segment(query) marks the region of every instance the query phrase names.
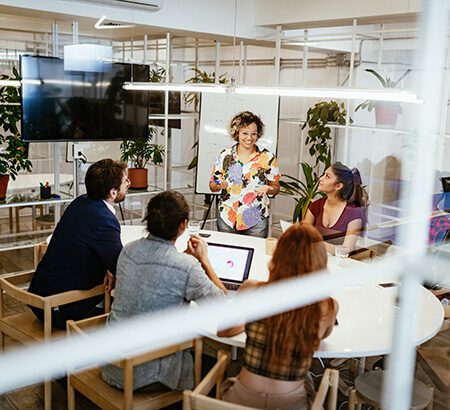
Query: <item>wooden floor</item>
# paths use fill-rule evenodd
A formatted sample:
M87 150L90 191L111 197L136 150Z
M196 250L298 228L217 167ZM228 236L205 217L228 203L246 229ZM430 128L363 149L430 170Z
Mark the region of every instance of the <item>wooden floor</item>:
M434 388L434 410L450 410L449 388L450 384L450 319L444 322L442 330L432 339L422 346L427 353L428 364L418 355L416 370L416 377ZM33 385L0 396L0 410L14 410L39 409L43 408L43 385ZM5 252L0 252L0 274L30 269L33 265L33 252L31 248ZM54 410L67 408L66 396L67 392L65 379L53 381L52 402ZM98 408L82 396L77 395L76 403L79 410L97 409ZM17 312L27 308L6 298L6 314ZM352 381L347 362L340 366L342 379L350 385ZM341 393L339 399L340 409L345 409L347 397ZM8 221L0 219L0 233L8 230ZM7 350L17 346L11 339L6 338ZM368 358L366 366L370 368L377 358ZM315 361L313 371L322 369L319 362ZM238 363L233 363L234 373L238 372ZM181 409L181 405L170 406L170 409Z

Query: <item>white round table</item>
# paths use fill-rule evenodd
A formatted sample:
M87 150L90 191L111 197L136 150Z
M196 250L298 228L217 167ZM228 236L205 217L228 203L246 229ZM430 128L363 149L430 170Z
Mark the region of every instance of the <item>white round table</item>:
M397 287L384 288L377 285L366 285L345 288L337 290L333 296L339 303L338 323L329 337L323 340L315 354L316 357L327 358L340 358L363 357L387 354L391 352L395 316ZM255 248L254 255L249 278L264 281L268 280L268 264L270 257L265 254L265 240L258 238L211 231L201 231L211 235L206 241ZM443 308L436 296L421 286L422 291L417 321L417 332L415 340L416 345L421 344L435 335L441 327L444 315ZM345 259L344 266L340 266L338 259L329 255L328 268L331 272L342 272L343 275L347 269L365 266L362 262L350 259ZM230 338L220 338L216 334L214 329L204 331L205 336L223 343L238 347L245 347L245 332ZM131 241L147 235L143 226L122 226L122 241L124 245ZM188 235L186 231L176 242L176 246L179 251L185 251Z

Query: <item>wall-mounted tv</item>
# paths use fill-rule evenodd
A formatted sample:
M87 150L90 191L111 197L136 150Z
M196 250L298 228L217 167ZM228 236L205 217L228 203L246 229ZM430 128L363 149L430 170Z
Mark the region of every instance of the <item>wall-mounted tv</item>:
M64 60L57 58L37 56L21 56L22 96L22 138L27 142L62 141L87 141L137 139L148 138L148 93L144 91L128 91L123 89L123 83L127 81L149 81L149 67L145 65L120 63L104 64L100 72L84 71L72 71L64 69Z

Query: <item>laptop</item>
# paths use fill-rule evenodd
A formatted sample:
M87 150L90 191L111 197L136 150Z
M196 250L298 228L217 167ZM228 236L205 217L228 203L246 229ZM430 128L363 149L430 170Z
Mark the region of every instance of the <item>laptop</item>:
M231 291L236 291L249 276L252 261L254 252L253 248L232 245L228 245L208 242L208 257L214 270L223 283L226 288Z

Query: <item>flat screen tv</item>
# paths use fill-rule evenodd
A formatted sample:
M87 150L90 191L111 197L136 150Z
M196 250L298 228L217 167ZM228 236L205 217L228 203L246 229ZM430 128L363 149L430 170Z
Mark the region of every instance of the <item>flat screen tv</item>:
M119 63L105 64L99 72L85 71L72 71L64 69L64 60L57 58L37 56L21 56L22 96L22 138L27 142L64 141L87 141L137 139L144 139L148 137L148 120L149 108L148 93L144 91L128 91L123 89L123 83L127 81L149 81L149 67L145 65Z

